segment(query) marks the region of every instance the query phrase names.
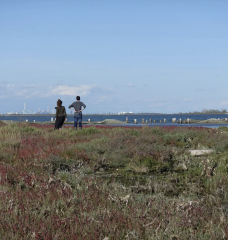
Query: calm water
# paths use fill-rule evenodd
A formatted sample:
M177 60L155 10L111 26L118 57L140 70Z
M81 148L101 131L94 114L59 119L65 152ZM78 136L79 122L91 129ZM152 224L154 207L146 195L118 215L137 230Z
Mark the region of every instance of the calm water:
M93 122L101 121L107 119L114 119L122 121L126 121L126 117L128 117L128 121L129 125L134 124L134 119L137 119L137 122L139 126L142 122L142 118L146 123L146 119L149 122L151 118L153 123L154 119L156 121L156 125L166 125L171 126L175 125L182 126L184 125L177 124L173 124L172 122L172 118L176 118L178 121L181 117L182 120L186 120L188 118L198 120L204 120L212 118L219 118L221 119L228 118L228 114L206 114L192 115L188 114L184 115L172 114L168 114L170 115L84 115L83 117L83 121L88 121L88 119ZM0 120L5 120L24 121L28 120L29 122L33 122L34 120L37 122L51 121L51 118L54 118L54 116L47 116L43 115L39 116L25 116L27 115L12 116L8 115L10 116L0 116ZM228 124L189 124L191 125L186 124L183 126L204 126L211 127L224 126L228 126ZM68 121L73 121L73 116L68 116ZM164 119L166 119L166 124L160 124L160 119L164 123Z

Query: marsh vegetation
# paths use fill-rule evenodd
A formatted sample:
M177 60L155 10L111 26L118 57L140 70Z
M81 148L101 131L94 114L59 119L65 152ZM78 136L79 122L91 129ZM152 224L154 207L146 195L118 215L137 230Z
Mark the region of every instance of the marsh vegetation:
M116 127L105 126L85 127L80 131L74 131L72 127L66 127L59 131L54 131L51 126L45 126L22 124L0 124L0 233L1 239L208 239L228 239L228 136L226 128L218 129L175 127L156 127L152 128ZM211 154L194 157L187 151L191 149L214 150Z

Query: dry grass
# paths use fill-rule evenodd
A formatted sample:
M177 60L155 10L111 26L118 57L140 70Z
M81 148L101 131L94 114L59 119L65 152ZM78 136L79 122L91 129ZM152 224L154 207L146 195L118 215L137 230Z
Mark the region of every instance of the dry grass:
M0 233L1 239L174 239L228 239L228 142L228 136L217 130L198 128L142 128L88 127L76 132L70 127L65 128L61 131L54 131L48 126L34 126L10 124L0 128ZM215 152L208 156L197 158L185 152L189 149L204 148L212 148Z

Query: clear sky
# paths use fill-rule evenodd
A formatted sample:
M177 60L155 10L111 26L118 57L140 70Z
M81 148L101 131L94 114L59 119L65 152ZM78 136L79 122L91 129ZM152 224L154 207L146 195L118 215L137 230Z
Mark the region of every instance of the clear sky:
M180 112L199 111L203 109L228 109L228 13L228 0L144 0L140 1L132 0L113 0L107 1L95 0L66 0L62 1L58 0L1 0L0 5L0 112L23 110L25 101L27 109L38 111L38 109L45 110L48 106L53 110L59 97L67 108L75 99L76 95L80 95L82 101L88 106L84 113L115 113L120 111L174 113Z

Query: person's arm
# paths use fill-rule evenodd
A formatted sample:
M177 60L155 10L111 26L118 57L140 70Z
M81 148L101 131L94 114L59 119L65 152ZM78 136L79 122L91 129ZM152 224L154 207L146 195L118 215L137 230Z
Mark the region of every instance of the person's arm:
M55 121L58 116L59 110L56 106L56 110Z
M79 111L82 112L86 107L86 105L82 102L81 104L83 108Z
M64 107L65 120L66 122L67 120L67 116L66 109Z
M73 108L73 102L71 105L70 104L68 108L70 109Z

